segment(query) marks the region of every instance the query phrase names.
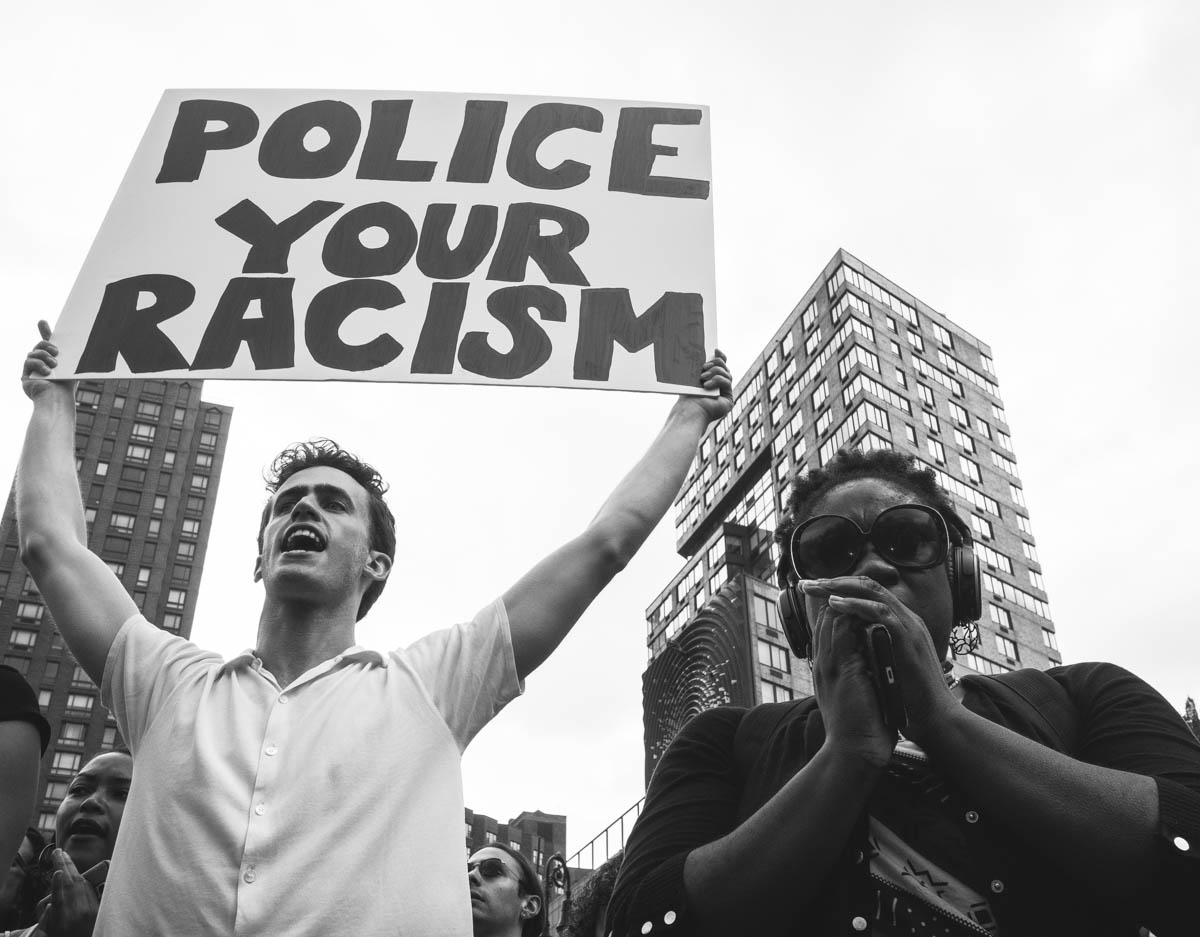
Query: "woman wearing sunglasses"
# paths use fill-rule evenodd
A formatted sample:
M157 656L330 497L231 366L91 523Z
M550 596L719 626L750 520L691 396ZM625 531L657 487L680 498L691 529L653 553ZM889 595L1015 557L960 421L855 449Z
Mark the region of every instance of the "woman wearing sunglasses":
M474 937L540 937L545 919L545 893L539 876L531 861L518 851L499 842L480 849L469 858L467 868Z
M1112 664L1082 664L994 677L952 678L948 660L952 637L980 613L970 534L933 478L906 456L883 450L870 453L845 452L794 482L776 539L780 547L781 609L794 649L811 657L815 697L743 710L725 707L701 713L682 729L655 769L642 814L630 838L607 923L618 937L637 934L698 935L900 934L1131 937L1146 925L1159 937L1198 933L1194 897L1200 887L1200 747L1172 707L1144 682ZM871 671L868 632L877 624L886 628L894 660ZM881 700L889 687L900 695L900 718L886 720Z

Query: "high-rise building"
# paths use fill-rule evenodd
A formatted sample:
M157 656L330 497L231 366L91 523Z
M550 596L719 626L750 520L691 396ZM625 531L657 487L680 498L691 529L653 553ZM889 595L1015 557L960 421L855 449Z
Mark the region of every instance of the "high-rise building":
M106 560L150 622L189 638L232 409L201 400L201 382L166 382L159 380L120 380L103 382L83 381L77 387L76 462L92 550ZM14 497L11 493L0 524L0 639L4 662L18 669L38 692L40 705L54 732L42 762L37 827L52 832L55 811L73 774L97 752L122 743L115 722L100 702L98 689L68 651L32 580L19 560Z
M990 347L843 250L838 251L737 385L732 412L708 430L676 505L677 548L688 561L647 609L649 664L643 678L646 779L682 723L699 712L723 703L748 706L812 693L808 667L792 657L778 619L773 538L786 480L796 472L825 464L840 447L890 448L913 454L936 475L971 528L983 576L984 603L979 650L956 658L956 671L994 673L1019 667L1045 668L1061 662Z

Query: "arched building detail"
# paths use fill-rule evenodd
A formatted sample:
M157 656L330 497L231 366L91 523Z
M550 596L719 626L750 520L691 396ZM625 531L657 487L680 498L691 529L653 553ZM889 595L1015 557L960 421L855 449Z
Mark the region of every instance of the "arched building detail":
M644 737L646 756L645 775L647 784L659 758L683 725L700 712L722 705L751 706L755 703L749 661L745 650L749 641L743 579L738 575L726 583L693 617L650 665L643 676Z

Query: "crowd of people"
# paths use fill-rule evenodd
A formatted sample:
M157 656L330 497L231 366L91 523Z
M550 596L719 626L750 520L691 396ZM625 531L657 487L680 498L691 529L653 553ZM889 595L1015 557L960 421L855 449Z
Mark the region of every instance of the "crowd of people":
M0 922L23 937L327 934L535 937L546 930L547 894L537 869L518 850L492 843L462 860L461 751L557 647L597 594L630 559L676 497L706 427L731 408L731 377L719 351L703 368L700 394L680 396L655 440L584 530L470 619L385 655L356 645L355 628L388 582L397 535L379 472L327 439L297 445L274 460L260 526L255 576L265 589L254 648L228 661L148 623L105 563L89 550L74 465L74 392L70 382L53 380L57 351L43 322L41 340L26 359L22 382L34 409L18 471L17 502L22 556L74 656L99 687L129 749L98 754L74 778L56 816L54 843L25 828L49 730L20 675L0 672L4 797L0 845L16 857L0 896ZM1087 935L1194 934L1200 917L1190 905L1200 879L1200 746L1171 706L1139 678L1107 663L955 679L950 648L970 648L982 598L971 533L929 471L895 451L849 451L791 480L777 536L780 613L794 654L811 664L816 695L802 700L706 711L685 724L660 761L625 849L588 878L561 925L570 937L657 935Z

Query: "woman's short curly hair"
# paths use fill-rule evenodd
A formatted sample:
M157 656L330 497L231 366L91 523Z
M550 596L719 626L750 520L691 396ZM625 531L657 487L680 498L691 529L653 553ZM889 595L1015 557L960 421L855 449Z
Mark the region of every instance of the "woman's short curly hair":
M568 937L594 937L597 922L603 922L607 909L623 859L623 850L619 850L595 871L576 892L566 924Z
M953 544L961 544L964 538L962 524L947 493L940 486L933 471L920 465L913 456L890 449L877 449L865 452L857 449L841 449L825 465L796 476L791 483L782 517L774 535L779 557L777 571L780 583L793 572L786 552L794 529L809 516L813 504L829 490L843 483L862 478L873 478L894 484L911 492L921 502L935 509L945 520Z

